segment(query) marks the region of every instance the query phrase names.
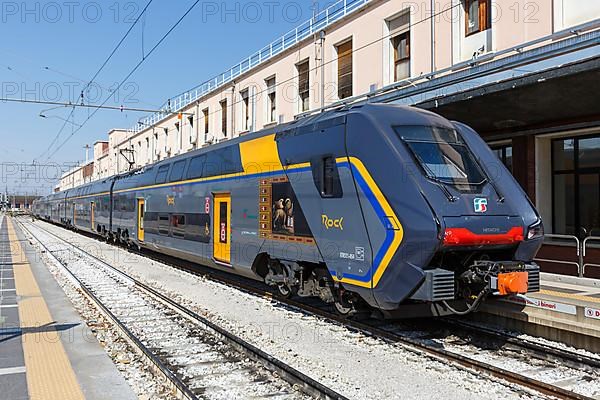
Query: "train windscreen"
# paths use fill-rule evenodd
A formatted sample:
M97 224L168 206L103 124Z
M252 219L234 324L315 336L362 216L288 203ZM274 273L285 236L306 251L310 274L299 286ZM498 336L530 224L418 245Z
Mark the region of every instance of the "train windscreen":
M475 157L458 132L452 129L428 126L398 126L393 128L407 146L424 171L428 178L463 189L471 190L473 186L480 185L485 182L486 178Z

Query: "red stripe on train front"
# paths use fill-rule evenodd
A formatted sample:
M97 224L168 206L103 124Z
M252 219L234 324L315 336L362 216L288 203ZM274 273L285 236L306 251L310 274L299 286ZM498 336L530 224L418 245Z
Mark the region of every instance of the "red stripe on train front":
M524 231L523 227L513 227L508 232L501 234L476 234L465 228L446 228L444 236L444 245L451 246L489 245L510 244L523 241L524 239Z

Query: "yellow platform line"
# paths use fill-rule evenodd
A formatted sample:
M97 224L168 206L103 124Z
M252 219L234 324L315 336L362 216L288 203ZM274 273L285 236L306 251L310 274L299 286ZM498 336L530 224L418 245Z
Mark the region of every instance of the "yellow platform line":
M27 260L27 256L17 238L12 222L7 219L7 224L13 264L16 292L21 298L18 302L20 325L23 330L22 341L29 395L31 400L78 400L84 397L60 338L60 334L53 326L54 322Z
M596 298L588 296L568 293L557 291L548 290L542 289L537 293L551 296L577 300L585 302L600 303L600 298Z

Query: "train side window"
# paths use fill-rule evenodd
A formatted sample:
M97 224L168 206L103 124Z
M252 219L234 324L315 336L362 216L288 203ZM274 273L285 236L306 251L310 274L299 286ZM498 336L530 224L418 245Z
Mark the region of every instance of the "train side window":
M187 175L187 179L193 179L202 177L203 172L203 168L206 160L206 155L198 155L200 156L193 157L190 162Z
M326 156L321 158L312 160L311 164L314 182L322 198L339 198L343 197L343 193L337 164L334 156Z
M168 235L169 233L169 215L165 214L159 214L158 217L158 230L159 234L164 235Z
M186 162L188 160L181 160L174 163L170 174L169 181L172 182L179 181L183 179L183 176L185 168Z
M214 150L208 153L207 156L206 162L203 168L203 177L215 176L243 172L243 168L241 164L241 159L238 146L229 146L224 148Z
M160 184L165 183L170 165L171 164L167 164L160 167L159 168L156 177L155 182L156 184Z
M185 215L171 215L171 221L172 233L174 237L177 237L184 238L185 234Z

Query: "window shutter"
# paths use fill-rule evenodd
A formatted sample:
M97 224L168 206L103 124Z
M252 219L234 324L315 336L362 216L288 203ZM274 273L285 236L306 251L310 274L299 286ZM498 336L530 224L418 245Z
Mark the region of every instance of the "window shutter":
M343 99L352 96L353 92L352 81L353 76L352 53L352 40L338 46L338 98Z

